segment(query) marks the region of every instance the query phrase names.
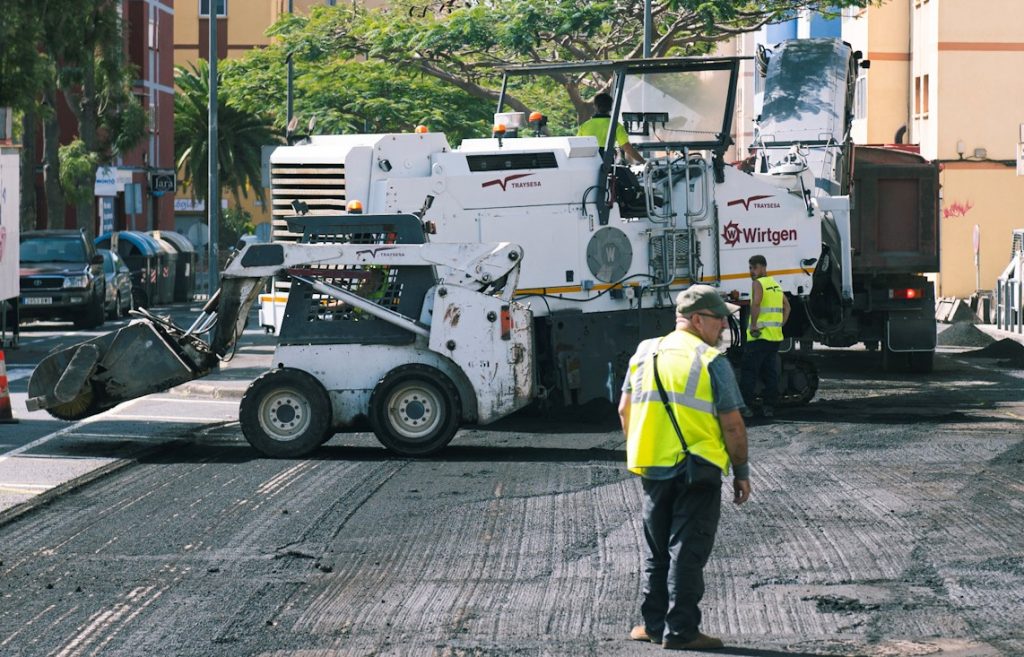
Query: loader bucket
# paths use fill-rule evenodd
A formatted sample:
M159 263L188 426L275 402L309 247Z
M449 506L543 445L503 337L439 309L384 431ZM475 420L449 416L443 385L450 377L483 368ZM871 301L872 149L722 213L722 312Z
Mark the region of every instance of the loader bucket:
M217 361L202 341L195 338L182 338L180 329L157 318L144 318L116 331L51 354L40 362L29 380L27 405L29 410L45 409L56 418L64 420L77 420L100 412L128 400L164 390L207 374Z

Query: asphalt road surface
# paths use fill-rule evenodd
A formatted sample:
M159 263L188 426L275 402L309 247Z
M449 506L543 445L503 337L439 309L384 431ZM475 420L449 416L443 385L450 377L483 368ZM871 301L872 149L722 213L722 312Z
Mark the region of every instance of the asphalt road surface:
M86 428L78 442L70 425L67 449L87 456L118 431L159 437L127 465L46 502L0 526L0 656L9 657L135 656L139 655L308 657L384 655L645 655L661 648L627 641L628 629L639 620L642 542L640 483L623 469L622 438L607 408L574 418L513 417L487 430L464 430L440 457L418 460L390 457L369 434L339 434L308 460L261 460L245 442L231 414L182 426L153 413L148 424L112 415ZM824 384L814 404L750 427L753 497L743 508L724 503L721 530L708 568L703 630L732 646L718 654L776 656L825 655L1024 655L1024 371L947 351L932 375L878 375L874 355L850 350L817 357ZM194 413L197 402L179 397L177 412Z

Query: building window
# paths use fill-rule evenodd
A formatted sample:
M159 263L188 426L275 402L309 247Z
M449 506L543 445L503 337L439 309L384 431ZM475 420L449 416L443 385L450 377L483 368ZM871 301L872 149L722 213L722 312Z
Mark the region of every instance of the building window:
M217 14L219 16L227 16L227 0L216 0ZM211 0L200 0L200 16L209 16L210 10L210 4Z
M916 118L927 118L929 111L929 74L921 76L916 76L914 80L914 113Z
M921 76L915 76L914 83L914 113L915 117L921 114Z
M929 112L929 75L925 74L922 79L922 115L927 116Z

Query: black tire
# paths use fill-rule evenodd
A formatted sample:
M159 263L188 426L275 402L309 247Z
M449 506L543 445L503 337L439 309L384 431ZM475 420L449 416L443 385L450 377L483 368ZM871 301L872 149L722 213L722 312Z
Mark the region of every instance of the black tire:
M264 373L250 385L241 400L239 414L241 428L248 442L263 455L273 458L295 458L309 454L323 443L332 423L330 399L326 391L317 379L303 371L291 368L281 368Z
M148 308L149 304L148 296L145 291L139 288L132 288L131 294L132 300L132 309Z
M120 293L116 293L115 302L111 310L107 315L107 318L111 320L116 320L121 319L124 315Z
M933 371L934 365L934 351L925 351L921 352L912 352L908 354L909 360L909 370L914 373L929 373Z
M447 376L434 368L422 365L413 364L396 368L383 377L374 390L370 399L370 424L383 446L403 456L414 457L430 455L442 449L452 440L461 422L461 403L457 389Z
M104 299L102 297L98 299L94 299L92 304L89 308L85 310L81 316L75 318L74 323L75 328L80 329L90 329L97 328L103 325L106 317L106 311Z

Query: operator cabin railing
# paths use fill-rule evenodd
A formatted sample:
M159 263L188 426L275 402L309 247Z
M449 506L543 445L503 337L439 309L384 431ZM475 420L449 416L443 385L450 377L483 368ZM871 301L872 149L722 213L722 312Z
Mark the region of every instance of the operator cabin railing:
M1024 251L1015 249L1012 259L996 283L996 316L997 328L1005 330L1024 334Z

